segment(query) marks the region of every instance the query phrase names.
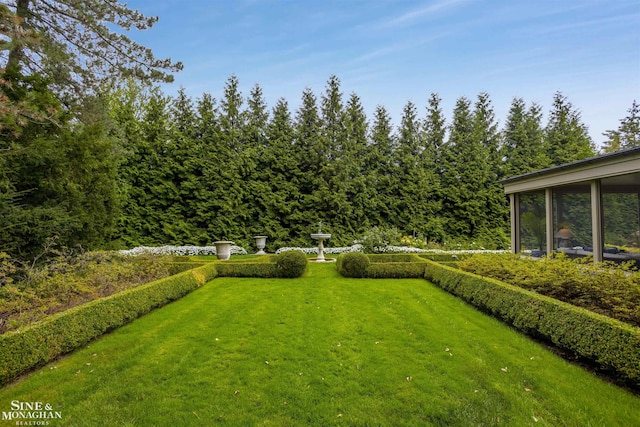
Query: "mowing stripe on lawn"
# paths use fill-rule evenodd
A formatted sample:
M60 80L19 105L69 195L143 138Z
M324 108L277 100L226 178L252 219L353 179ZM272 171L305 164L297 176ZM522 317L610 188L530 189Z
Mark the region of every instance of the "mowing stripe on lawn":
M18 382L0 390L0 411L9 411L12 400L48 402L64 416L49 425L107 426L240 425L497 425L640 425L640 399L570 364L496 320L482 314L422 279L346 279L339 276L332 264L311 264L303 279L258 279L218 278L180 300L139 319Z

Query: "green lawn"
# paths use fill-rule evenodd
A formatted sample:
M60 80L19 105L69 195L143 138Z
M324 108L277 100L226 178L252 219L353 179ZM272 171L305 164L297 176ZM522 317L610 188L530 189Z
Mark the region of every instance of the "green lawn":
M175 303L154 312L11 385L0 390L0 411L9 411L12 401L49 403L62 414L62 420L52 420L49 425L106 426L314 425L377 426L468 425L640 426L640 399L553 355L543 347L424 281L415 279L391 280L343 279L335 271L335 264L312 264L302 279L253 279L219 278Z

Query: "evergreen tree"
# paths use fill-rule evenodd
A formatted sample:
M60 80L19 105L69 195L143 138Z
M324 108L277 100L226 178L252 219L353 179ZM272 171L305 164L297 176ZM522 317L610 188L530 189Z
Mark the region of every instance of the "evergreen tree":
M28 122L24 124L14 123L21 128L18 132L5 133L0 144L2 169L0 173L0 187L3 191L0 224L0 245L14 256L24 259L31 258L41 251L44 243L51 238L56 238L59 244L69 247L80 245L87 248L99 248L111 237L118 213L119 201L116 182L119 153L115 140L109 136L107 127L100 121L92 121L91 118L99 117L104 120L105 111L101 103L92 98L93 113L73 122L69 122L69 115L61 113L62 108L48 87L48 82L38 75L22 76L18 73L10 73L4 77L11 78L4 95L18 104L27 98L38 110L58 112L54 120L42 123Z
M266 147L260 158L259 168L261 172L260 180L266 187L265 196L260 198L261 203L260 218L261 232L269 236L268 244L276 248L288 246L299 238L297 234L298 228L297 217L301 212L301 197L299 183L301 172L298 167L297 154L293 143L294 137L294 131L290 112L286 101L280 98L273 109L272 118L266 129Z
M144 114L141 122L142 136L137 147L138 164L135 179L131 186L131 194L136 201L136 220L141 228L141 244L149 245L166 244L180 244L179 238L174 227L174 218L171 214L180 202L180 190L174 180L176 141L172 134L172 128L169 108L171 103L171 98L163 95L157 88L150 92L150 96L144 106Z
M318 165L319 171L315 176L312 197L318 216L337 237L333 242L337 243L351 233L345 227L345 219L350 217L352 213L347 194L350 183L339 179L339 175L343 172L339 169L344 167L345 156L343 144L345 140L344 109L340 89L340 80L335 76L330 76L325 91L321 98L321 116L318 144L320 165Z
M147 17L138 11L129 9L127 5L116 1L86 0L81 2L57 0L17 0L10 3L10 10L3 4L1 15L8 18L15 17L12 31L2 34L9 42L9 52L4 57L4 69L23 69L25 74L38 73L51 81L55 93L62 94L73 94L74 98L81 99L89 92L98 90L100 83L107 79L132 77L146 81L173 81L169 73L182 70L182 63L174 63L169 59L156 59L151 50L133 41L123 33L133 28L143 30L150 28L157 22L158 17Z
M508 211L507 199L504 194L502 186L499 182L503 177L499 138L495 116L488 93L480 93L473 110L473 144L479 147L478 152L480 156L477 163L480 186L476 194L479 201L483 204L481 217L476 219L472 236L479 239L484 244L489 244L493 247L501 248L507 243Z
M226 181L233 178L233 172L227 169L228 164L233 157L229 147L224 143L220 123L220 115L217 109L217 101L209 94L205 92L196 104L197 117L196 122L196 133L198 142L202 168L199 189L201 193L198 203L194 208L200 212L199 216L203 222L199 225L199 230L204 230L203 239L206 235L207 244L211 244L215 241L226 237L219 231L227 225L227 221L219 212L224 212L225 198L234 196L228 194Z
M242 180L248 169L243 157L244 145L243 136L245 116L242 112L243 97L239 90L239 80L233 75L227 80L224 91L224 96L220 101L219 118L221 150L219 154L222 161L218 170L212 170L208 178L216 181L220 189L224 188L218 200L218 207L216 214L218 227L214 231L216 240L228 240L241 239L245 233L240 229L244 223L250 216L249 208L245 204L244 190Z
M629 115L620 121L620 124L617 130L608 130L602 134L608 138L603 144L603 152L608 153L630 148L640 146L640 105L635 99L628 111Z
M434 171L430 166L431 156L427 154L421 137L421 132L417 115L417 108L412 102L408 102L403 109L402 123L399 131L397 148L394 154L395 173L397 177L395 193L397 198L396 205L396 220L394 224L399 230L408 235L425 237L425 225L428 219L437 211L436 200L436 194L434 186Z
M394 189L398 187L398 177L395 173L395 167L393 159L396 143L390 116L386 109L382 106L377 106L375 112L370 134L370 141L366 155L365 167L362 175L366 177L367 187L371 188L374 195L370 202L371 210L368 215L370 225L376 227L392 225L397 215Z
M544 134L541 124L542 110L537 104L532 104L527 111L523 98L514 98L512 102L508 117L502 132L502 154L504 161L504 176L509 177L535 171L548 167L549 163L544 144Z
M311 89L307 88L302 93L302 104L296 113L294 143L296 158L300 171L299 191L300 195L300 210L291 215L292 227L291 234L297 244L308 244L308 235L313 226L321 219L316 210L314 196L318 176L326 159L324 151L319 143L321 122L317 105L317 100Z
M595 148L588 134L587 127L581 122L579 113L567 99L566 97L559 92L554 95L553 105L545 132L545 143L548 149L548 154L550 161L550 165L554 166L591 157L595 155Z
M461 96L456 102L448 140L443 151L443 162L444 170L442 176L443 215L445 230L449 238L471 238L477 230L477 226L486 213L482 202L477 196L477 192L483 187L483 179L481 163L485 160L482 147L474 138L474 125L470 99Z
M344 115L344 135L339 166L336 174L333 178L335 182L334 187L341 186L344 190L347 202L351 210L343 210L337 213L337 220L343 224L345 235L348 239L347 243L351 242L369 227L369 214L375 206L371 202L375 194L373 188L369 188L364 173L367 151L367 131L368 125L366 116L360 98L353 92L349 97Z
M170 165L173 185L177 191L176 198L165 213L168 219L165 225L165 231L170 241L179 244L193 244L202 242L207 240L206 235L197 228L202 222L199 217L200 212L194 208L199 202L202 195L200 189L203 166L202 161L202 151L200 141L196 139L196 119L193 102L186 94L184 88L180 88L176 97L172 101L169 108L173 149L171 156L164 159Z
M244 113L243 141L244 145L241 155L241 184L243 188L242 193L244 198L243 203L247 210L247 219L243 228L245 241L253 241L252 236L265 233L262 222L267 219L263 217L263 210L270 196L270 184L263 179L265 173L263 160L269 147L266 138L266 130L269 116L261 87L256 84L251 91L247 103L248 108Z
M429 98L426 117L424 122L423 129L424 149L422 166L429 175L431 179L430 188L432 212L426 217L424 226L424 233L427 240L431 241L442 242L445 236L444 225L441 215L442 203L442 193L440 177L443 171L443 152L445 143L446 131L446 121L441 108L441 100L437 93L432 93Z

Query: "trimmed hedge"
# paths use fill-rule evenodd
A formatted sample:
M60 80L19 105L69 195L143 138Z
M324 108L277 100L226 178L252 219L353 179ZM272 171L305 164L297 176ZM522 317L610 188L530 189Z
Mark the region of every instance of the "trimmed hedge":
M367 255L372 263L397 263L404 262L402 263L418 262L422 261L418 255L414 254L408 254L369 254Z
M371 263L367 272L369 278L424 278L426 262L387 262L385 263Z
M267 278L293 278L301 276L306 268L308 261L305 255L299 251L287 251L274 256L270 255L250 260L242 261L225 261L216 263L218 275L222 277L244 277Z
M473 256L473 253L459 253L455 254L447 253L423 253L418 255L421 258L426 259L437 262L454 262L463 260Z
M640 388L640 329L602 315L496 280L487 278L429 261L426 263L425 278L482 310L490 313L527 334L547 339L560 347L571 351L576 355L596 363L605 370L613 371L621 378L626 380L635 388Z
M216 264L219 276L222 277L244 277L271 278L280 277L277 265L273 262L269 263L261 261L263 262L223 262Z
M339 273L345 277L389 278L423 278L425 271L425 260L414 254L370 254L366 255L358 253L349 253L338 256L338 261L336 266Z
M55 315L22 329L0 335L0 386L5 384L27 371L43 365L82 346L103 334L121 326L155 309L184 296L217 276L216 264L211 263L197 268L112 295L71 309Z
M370 264L370 260L368 256L359 252L349 252L351 253L342 254L337 257L336 267L338 271L343 277L356 278L363 278L367 277Z
M307 257L301 251L294 250L288 251L278 254L275 258L275 263L278 269L279 277L288 278L296 278L302 276L307 266L308 262Z

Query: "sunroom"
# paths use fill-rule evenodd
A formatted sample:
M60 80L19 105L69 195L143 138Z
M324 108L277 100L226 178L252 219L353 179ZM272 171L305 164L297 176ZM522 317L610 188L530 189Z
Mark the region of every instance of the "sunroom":
M592 255L595 262L606 261L634 261L640 268L640 146L509 178L502 181L506 193L510 198L511 234L511 252L541 256L561 251L572 257L582 257Z

